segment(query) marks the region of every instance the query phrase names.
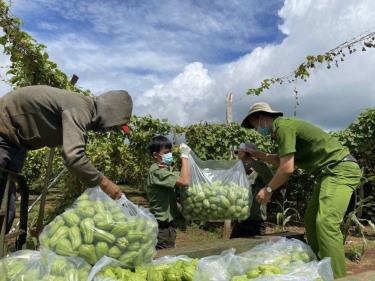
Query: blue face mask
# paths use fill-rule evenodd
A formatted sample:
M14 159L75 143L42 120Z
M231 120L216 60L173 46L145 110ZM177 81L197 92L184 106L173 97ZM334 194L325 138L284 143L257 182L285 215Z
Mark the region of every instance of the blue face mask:
M173 160L173 156L171 152L168 153L160 156L162 156L162 161L165 165L170 166L172 164Z
M271 131L269 128L265 127L260 127L259 129L258 127L258 131L257 129L258 133L259 133L263 136L265 136L270 135Z

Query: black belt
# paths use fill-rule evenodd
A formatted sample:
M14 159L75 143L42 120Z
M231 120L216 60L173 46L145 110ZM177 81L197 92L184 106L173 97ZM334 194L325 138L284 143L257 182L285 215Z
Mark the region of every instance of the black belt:
M175 226L174 221L169 222L163 221L161 221L157 220L159 228L164 228L173 227Z
M340 163L345 162L353 162L357 163L357 161L355 157L350 154L349 154L343 158L343 159L339 161L334 163L328 164L325 166L321 168L317 171L313 172L313 175L318 176L322 171L325 167L333 168L334 167Z

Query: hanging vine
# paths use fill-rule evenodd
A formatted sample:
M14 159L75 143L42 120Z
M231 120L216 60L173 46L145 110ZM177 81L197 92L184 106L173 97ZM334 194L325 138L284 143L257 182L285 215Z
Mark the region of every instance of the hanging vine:
M351 54L356 52L360 49L365 52L369 48L375 48L375 31L371 30L360 35L355 37L349 41L343 43L327 52L323 54L315 55L311 55L307 56L305 61L298 66L298 68L291 73L277 78L270 78L264 79L261 83L260 87L256 88L251 88L247 90L247 95L259 95L270 88L273 84L279 84L296 82L297 80L301 80L306 81L310 76L310 71L315 68L319 64L325 64L327 69L330 69L333 65L337 67L339 66L339 62L343 62L347 54Z

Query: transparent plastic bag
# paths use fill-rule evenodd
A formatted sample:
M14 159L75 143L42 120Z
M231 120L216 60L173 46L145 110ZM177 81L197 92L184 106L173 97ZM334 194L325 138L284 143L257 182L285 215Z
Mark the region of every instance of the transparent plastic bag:
M0 280L3 281L21 280L26 281L31 280L29 281L41 280L45 281L49 280L64 281L77 281L86 280L92 267L82 259L78 257L70 257L60 256L50 251L46 250L38 251L24 250L16 252L0 261Z
M220 255L216 255L203 258L198 262L197 269L193 279L193 281L228 281L231 277L230 273L229 268L232 263L232 261L235 256L235 249L228 249L230 250L223 251Z
M295 263L305 263L314 260L316 260L316 256L312 250L310 246L296 239L288 239L283 237L279 239L266 242L258 245L248 251L245 252L238 255L238 259L244 258L244 260L248 259L250 263L255 265L262 264L277 264L283 267Z
M156 253L155 247L157 241L158 225L153 215L146 209L139 207L128 201L127 204L132 210L136 210L136 214L132 216L126 207L121 207L98 187L88 189L74 202L73 206L62 214L58 216L45 228L39 238L42 248L50 249L61 255L70 256L79 256L85 259L89 263L93 265L102 257L106 255L119 260L128 267L133 267L150 262Z
M195 273L195 268L198 261L185 256L166 256L152 261L152 263L144 266L135 268L133 271L124 268L124 265L120 262L111 258L105 257L99 260L97 264L92 269L89 276L88 281L107 281L130 280L159 281L167 280L168 277L180 275L184 281L192 281Z
M95 281L115 281L118 279L114 277L112 278L109 276L105 276L103 273L107 267L124 267L124 264L117 260L106 256L104 256L93 266L90 272L89 276L87 280L90 281L94 280Z
M232 278L231 281L292 281L333 281L334 279L331 264L330 258L326 258L320 261L313 261L303 264L294 267L289 269L289 272L280 274L256 277L257 278L247 278L247 276L242 278Z
M223 160L214 160L202 161L192 152L189 156L189 161L191 176L191 186L182 190L181 199L182 197L183 214L186 219L191 220L212 220L231 219L244 220L248 218L250 214L250 210L252 202L252 196L249 182L242 162L238 160L229 161Z
M154 260L148 269L148 281L179 280L189 281L193 281L196 273L197 267L199 260L190 258L186 256L181 255L179 256L167 256Z
M331 258L326 258L320 261L314 261L293 267L290 268L290 272L286 274L281 275L266 279L266 277L259 278L254 280L265 281L285 281L289 280L294 281L334 281L333 272L331 266Z
M231 259L231 263L227 270L232 277L231 281L261 280L265 281L282 280L298 280L300 281L331 280L332 272L330 265L330 258L317 263L315 254L308 245L296 239L292 239L280 238L282 239L267 242L259 245L246 252L240 254ZM297 279L303 277L307 279ZM322 279L317 279L319 277Z
M152 261L151 265L169 264L172 264L178 262L176 261L181 261L192 262L193 260L193 259L187 256L183 255L178 255L180 256L164 256L159 258Z

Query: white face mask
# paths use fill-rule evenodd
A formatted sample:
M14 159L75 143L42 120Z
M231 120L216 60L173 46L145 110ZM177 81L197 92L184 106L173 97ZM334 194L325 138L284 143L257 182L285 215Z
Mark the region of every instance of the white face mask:
M124 144L126 145L130 145L130 141L126 136L124 139Z

